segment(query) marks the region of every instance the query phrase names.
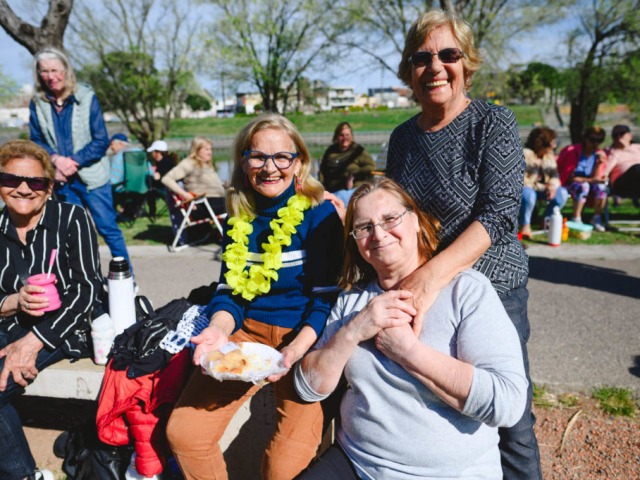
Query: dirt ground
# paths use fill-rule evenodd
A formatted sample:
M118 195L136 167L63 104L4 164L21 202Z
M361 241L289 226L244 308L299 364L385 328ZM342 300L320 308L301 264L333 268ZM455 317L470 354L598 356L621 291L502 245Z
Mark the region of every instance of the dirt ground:
M607 415L598 408L594 400L584 396L577 396L577 405L572 407L534 407L537 418L536 432L540 448L544 480L624 480L640 478L640 422L636 419ZM58 479L64 479L65 475L61 471L62 461L53 455L52 446L55 439L61 431L91 415L94 407L88 402L22 397L16 405L23 419L28 440L38 465L53 471Z

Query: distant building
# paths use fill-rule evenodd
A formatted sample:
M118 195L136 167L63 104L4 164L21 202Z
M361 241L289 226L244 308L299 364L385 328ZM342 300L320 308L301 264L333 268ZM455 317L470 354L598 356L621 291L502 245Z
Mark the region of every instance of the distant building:
M326 96L326 104L321 106L324 110L347 109L356 105L356 96L354 87L335 86L337 87L329 87Z
M251 114L256 113L256 106L262 106L262 96L258 93L242 93L238 92L236 95L236 100L235 111L241 113Z
M387 87L385 88L372 88L368 89L368 95L370 99L376 98L378 106L385 106L389 108L407 108L415 105L415 101L412 98L412 90L405 87Z
M29 123L29 119L30 113L28 107L18 107L14 108L0 108L0 127L21 128Z

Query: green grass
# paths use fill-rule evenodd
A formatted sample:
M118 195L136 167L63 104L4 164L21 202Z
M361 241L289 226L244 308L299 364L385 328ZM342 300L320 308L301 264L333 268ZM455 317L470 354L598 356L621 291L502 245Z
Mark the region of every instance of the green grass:
M640 245L640 232L624 232L612 230L604 232L597 232L594 230L590 238L586 240L582 240L571 237L564 243L568 244L583 245L614 245L619 244ZM610 220L640 220L640 208L635 207L630 199L622 199L619 206L613 206L612 200L608 200ZM547 243L546 234L538 234L533 236L531 240L525 240L524 244L536 244ZM540 206L538 210L538 222L532 222L532 227L534 231L542 228L541 224L544 206ZM570 219L572 215L572 201L570 199L562 210L562 214L565 218ZM585 207L582 217L585 223L589 222L593 214L593 208Z
M595 390L592 396L598 402L599 406L605 413L616 416L634 417L637 410L637 404L630 390L622 388L604 386Z
M132 222L120 224L127 245L169 245L173 239L170 220L166 211L152 221L146 217L139 218ZM609 231L601 233L594 231L589 240L580 240L572 237L564 243L571 245L614 245L618 244L633 245L640 245L640 232L621 232ZM618 207L611 207L610 201L610 214L612 220L633 218L640 219L640 209L634 207L630 200L624 199ZM525 240L524 244L546 244L546 234L537 234L530 240ZM586 208L584 216L585 220L589 220L593 213L592 209ZM571 207L567 206L562 212L568 219L571 215ZM157 204L159 211L165 210L163 200L159 200ZM101 236L100 243L104 244ZM540 209L540 218L543 213Z
M333 132L335 128L340 122L348 121L356 133L378 131L390 132L396 127L419 112L419 108L399 109L381 110L320 112L309 115L295 113L286 115L302 133L322 133ZM208 137L226 135L236 135L239 131L253 116L249 115L238 115L230 118L177 119L172 122L170 131L166 138L184 138L199 135ZM542 110L539 106L516 105L508 107L514 111L519 125L524 126L530 126L543 121Z

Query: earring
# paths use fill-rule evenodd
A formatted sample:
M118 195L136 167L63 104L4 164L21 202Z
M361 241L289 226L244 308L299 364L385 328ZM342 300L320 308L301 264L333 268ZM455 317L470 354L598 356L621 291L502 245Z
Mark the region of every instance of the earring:
M303 183L301 178L297 176L295 178L295 189L298 194L302 189L302 185Z

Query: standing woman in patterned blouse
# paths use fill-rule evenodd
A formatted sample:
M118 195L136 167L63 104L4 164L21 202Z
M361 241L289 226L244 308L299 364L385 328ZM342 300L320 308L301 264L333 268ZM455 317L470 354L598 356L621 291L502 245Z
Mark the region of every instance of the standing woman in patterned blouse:
M414 331L419 333L424 315L440 292L459 272L472 267L487 276L496 290L519 335L528 378L528 359L526 345L529 335L527 300L528 259L517 237L517 222L524 171L524 157L514 114L508 109L468 98L466 94L481 63L478 50L474 47L473 32L466 22L440 10L433 10L421 16L408 32L398 74L399 78L412 88L423 111L395 129L391 137L386 174L405 188L423 210L442 222L441 241L438 254L401 284L402 288L412 290L418 314L414 321ZM506 479L541 479L539 452L533 429L535 419L531 411L532 388L530 384L524 417L513 427L500 430L500 446L503 472Z
M26 386L34 381L39 372L65 358L77 358L81 356L81 347L89 334L91 313L102 291L102 280L95 232L84 209L79 206L49 199L53 186L54 170L48 153L37 144L24 140L15 140L0 146L0 195L6 206L0 216L0 478L34 478L35 465L18 416L10 401ZM41 294L44 288L25 284L28 276L47 272L53 249L57 251L51 271L57 278L56 286L62 303L57 309L45 312L50 302Z

